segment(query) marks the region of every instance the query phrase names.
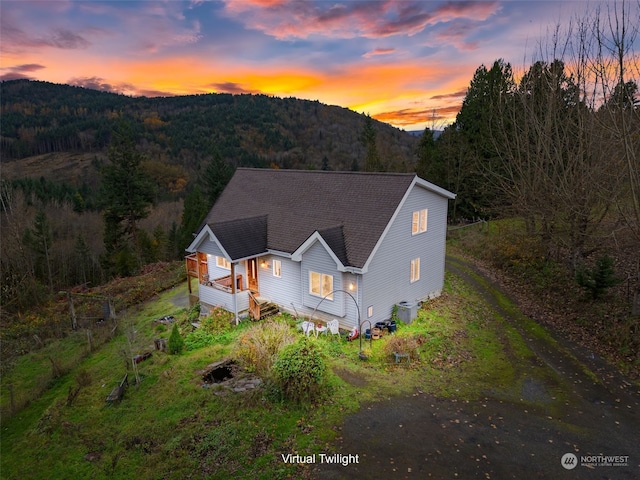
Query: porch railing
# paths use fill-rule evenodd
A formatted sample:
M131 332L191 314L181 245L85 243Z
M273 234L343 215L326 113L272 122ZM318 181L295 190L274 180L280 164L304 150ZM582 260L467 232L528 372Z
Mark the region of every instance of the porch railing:
M259 320L261 315L260 306L260 304L254 295L253 295L250 291L248 295L249 297L249 313L251 317L255 320Z

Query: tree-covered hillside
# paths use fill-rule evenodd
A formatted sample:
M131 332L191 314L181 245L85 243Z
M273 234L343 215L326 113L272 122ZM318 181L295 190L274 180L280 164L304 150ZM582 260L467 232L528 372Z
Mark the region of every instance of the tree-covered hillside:
M198 171L200 162L216 151L233 166L275 166L282 168L328 168L336 170L348 170L362 167L366 150L360 139L366 116L342 108L305 100L254 95L211 94L161 98L131 97L45 82L18 80L0 83L2 114L0 154L3 162L55 152L103 152L110 140L110 134L117 120L123 117L131 119L139 147L150 159L180 165L191 173ZM416 139L407 133L380 122L375 122L378 148L389 171L406 171L412 169Z
M413 171L417 137L347 109L304 100L253 95L212 94L161 98L136 98L46 82L19 80L0 83L1 114L0 151L2 170L0 193L2 223L1 264L3 274L0 295L5 312L18 314L62 289L75 285L97 285L114 276L134 274L146 264L181 258L195 231L237 166L253 167L346 170L372 170L371 156L376 157L375 170Z

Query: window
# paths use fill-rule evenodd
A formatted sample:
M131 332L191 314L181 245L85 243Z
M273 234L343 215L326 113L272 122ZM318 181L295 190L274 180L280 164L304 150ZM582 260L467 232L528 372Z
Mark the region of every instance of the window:
M316 272L310 271L309 274L309 292L313 295L319 296L324 298L325 297L329 300L333 300L333 276L325 274L321 274Z
M231 265L229 261L223 257L216 256L216 265L221 268L229 270L231 269Z
M420 258L415 258L417 259L411 260L411 283L418 281L420 278Z
M281 276L281 261L279 260L273 260L272 268L273 276L276 277L280 278Z
M427 230L427 209L423 209L418 211L413 212L412 221L412 235L414 235L428 231Z

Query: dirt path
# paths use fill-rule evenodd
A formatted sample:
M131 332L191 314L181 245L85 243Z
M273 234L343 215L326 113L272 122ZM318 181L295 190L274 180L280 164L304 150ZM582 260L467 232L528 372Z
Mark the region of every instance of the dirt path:
M342 438L330 453L358 455L358 463L352 462L346 466L315 463L312 478L325 479L461 478L515 479L640 479L640 392L604 362L587 352L579 350L561 338L556 337L557 343L537 339L527 333L518 317L501 307L495 293L502 291L471 266L458 259L447 258L447 269L478 291L493 310L519 331L541 364L555 372L548 381L526 377L521 390L522 401L506 401L501 393L510 386L497 386L484 398L473 401L459 401L434 397L420 392L365 406L357 413L347 418L342 429ZM560 461L567 452L575 455L575 469L566 469ZM587 371L595 372L602 382L594 382ZM564 399L561 403L553 393L559 391ZM597 458L603 455L623 458ZM614 466L615 460L627 466Z

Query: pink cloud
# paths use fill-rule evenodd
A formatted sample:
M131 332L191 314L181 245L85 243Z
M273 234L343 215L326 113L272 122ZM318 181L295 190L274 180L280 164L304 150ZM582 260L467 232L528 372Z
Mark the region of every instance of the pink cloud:
M397 50L394 48L377 48L373 50L368 52L363 55L364 58L369 58L382 55L386 55L394 53Z
M435 16L437 16L440 22L445 22L460 18L483 21L499 11L499 3L494 1L490 2L464 1L457 2L451 1L437 7L435 11Z
M291 0L225 0L225 12L230 16L245 23L248 28L256 29L279 39L298 38L307 38L312 35L320 35L339 38L351 38L359 36L371 38L386 37L396 35L414 35L424 30L426 26L461 18L477 20L484 20L499 10L498 2L448 2L434 7L434 2L412 1L364 1L341 3L311 2L312 1L299 2Z
M1 27L3 35L2 44L2 50L12 52L19 51L25 48L38 48L49 47L67 50L80 49L86 49L92 44L82 36L67 29L55 29L43 35L33 35L11 24L3 22Z
M33 77L27 74L36 71L46 68L45 66L38 64L22 64L4 68L0 70L8 70L8 72L0 75L0 81L10 80L25 79L32 79Z
M77 77L69 79L66 83L70 85L95 90L119 94L133 96L158 97L163 97L174 96L175 94L167 91L145 88L140 88L130 83L124 82L110 83L103 78L94 76L95 77Z
M238 83L232 82L224 82L220 83L214 83L209 85L216 90L215 91L219 93L244 94L253 94L262 93L258 90L244 87L243 85Z
M460 50L467 51L472 51L478 49L478 42L472 42L466 41L466 37L471 33L472 29L467 22L457 21L459 22L453 22L441 30L436 33L436 39L442 42L454 45Z

